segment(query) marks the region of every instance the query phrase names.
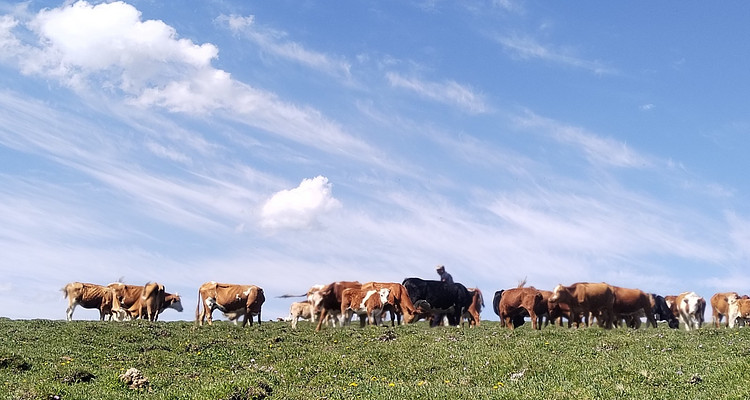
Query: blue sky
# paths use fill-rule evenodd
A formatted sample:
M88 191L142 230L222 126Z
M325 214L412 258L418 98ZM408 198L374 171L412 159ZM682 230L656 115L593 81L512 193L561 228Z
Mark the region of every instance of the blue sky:
M749 292L750 206L746 149L750 148L748 5L671 2L587 3L577 4L501 0L454 2L257 2L208 1L173 4L169 2L0 2L0 298L6 317L63 319L66 304L59 289L68 281L143 283L156 280L183 296L184 312L166 311L164 319L192 319L199 285L207 280L257 284L267 291L264 319L286 315L290 300L273 297L335 280L400 281L407 277L437 278L434 267L442 263L458 282L479 287L489 299L495 290L514 286L524 278L539 289L581 281L602 281L666 295L692 290L707 298L717 291ZM99 313L78 308L74 319L96 319ZM482 317L497 319L488 308Z

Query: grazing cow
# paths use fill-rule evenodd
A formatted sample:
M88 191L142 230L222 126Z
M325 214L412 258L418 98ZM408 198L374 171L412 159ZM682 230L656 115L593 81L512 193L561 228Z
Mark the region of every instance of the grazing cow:
M733 328L737 325L738 321L739 322L744 325L750 318L750 299L745 299L737 297L730 297L728 300L728 312L727 316L728 320L728 327Z
M314 314L313 311L313 306L311 302L306 300L306 301L297 302L293 302L290 306L289 317L288 315L287 320L291 321L291 328L296 329L298 320L301 318L304 319L312 319Z
M495 292L493 299L493 312L500 318L499 305L502 299L503 294L506 290L499 290ZM512 317L513 328L516 328L523 325L525 321L524 318L527 313L523 314L519 313L519 314ZM500 320L501 326L505 326L505 321L501 316Z
M360 318L360 326L364 328L365 316L369 325L379 325L383 308L388 302L388 297L390 293L390 289L386 288L368 290L364 289L349 288L342 291L341 312L342 326L349 324L352 316L355 312Z
M362 285L356 281L339 281L328 284L321 289L311 294L310 298L313 305L313 313L320 313L318 323L315 330L319 332L323 323L329 315L334 315L339 313L341 309L342 295L344 290L349 288L360 289Z
M235 320L240 316L244 316L242 326L244 327L249 320L251 327L253 323L252 318L257 314L259 326L261 323L261 309L265 299L263 289L254 285L247 285L227 284L211 281L205 283L199 288L198 295L198 304L196 310L196 321L202 326L205 319L210 326L212 323L212 312L216 309L218 309L227 315L233 315ZM200 312L200 307L203 303L203 313Z
M654 304L652 297L639 289L624 288L616 286L611 286L614 293L613 311L618 321L621 318L632 318L633 323L628 325L634 328L640 327L640 317L645 316L647 320L647 326L650 325L656 329L657 325L652 311Z
M710 299L710 303L712 307L713 324L717 329L721 324L723 317L728 316L729 307L728 300L731 298L737 299L740 296L735 292L725 292L721 293L715 293ZM728 326L731 324L728 318L724 326Z
M706 303L705 300L694 292L684 292L677 296L675 302L678 312L678 318L684 325L687 331L700 328L704 321L704 316Z
M395 326L394 314L400 326L401 323L401 317L403 314L404 322L408 324L416 321L423 316L423 312L417 309L412 302L405 287L399 283L383 282L367 282L360 287L364 290L379 290L385 288L389 289L390 293L388 298L388 302L385 306L385 310L390 311L392 326Z
M531 319L533 329L541 329L541 325L539 324L536 312L539 308L539 304L543 302L543 296L541 292L533 287L516 287L518 288L506 289L503 293L498 306L498 312L501 318L509 329L514 330L513 317L524 312L528 313Z
M674 329L679 328L679 321L675 315L671 310L665 298L665 297L652 293L651 296L653 300L654 304L652 312L656 321L667 321L669 328Z
M430 280L423 280L419 278L408 278L403 281L402 285L406 288L410 299L415 307L421 308L432 315L431 327L438 326L441 322L443 313L447 315L449 325L454 326L458 326L460 322L461 316L469 307L472 301L472 297L464 285L457 283L452 283Z
M553 291L553 294L548 301L553 304L565 304L569 307L571 316L577 321L578 315L583 314L586 326L590 326L590 314L595 315L602 321L602 325L607 329L611 329L614 317L614 293L611 287L605 283L574 283L573 285L565 286L558 284Z
M479 316L483 307L484 307L484 302L482 292L477 288L469 288L467 289L472 297L472 301L468 309L463 313L462 318L461 324L463 324L464 317L468 322L469 320L470 327L479 326L480 324L480 320Z
M107 317L111 319L111 314L120 312L120 305L114 290L108 287L89 283L73 282L65 285L63 289L64 297L68 299L69 304L66 311L66 315L67 321L71 321L74 309L78 304L85 308L94 308L99 310L100 314L100 321L102 321Z
M114 290L120 304L120 308L121 312L115 317L119 320L124 320L132 317L132 314L128 314L130 308L135 306L136 302L138 302L141 296L144 286L126 284L119 282L109 283L108 287Z

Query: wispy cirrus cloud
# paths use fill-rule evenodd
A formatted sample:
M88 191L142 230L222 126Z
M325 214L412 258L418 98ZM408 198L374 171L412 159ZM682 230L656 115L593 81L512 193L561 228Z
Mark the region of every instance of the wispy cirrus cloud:
M540 60L589 71L599 75L607 75L619 73L616 69L596 60L588 60L578 56L570 50L542 44L537 41L533 38L528 36L511 35L509 36L498 36L494 39L513 55L521 59L536 59Z
M477 93L469 87L450 80L442 82L431 82L412 77L406 77L395 72L388 72L386 77L390 85L394 87L409 90L424 98L444 104L456 106L463 110L472 114L481 114L489 111L489 107L481 94Z
M243 35L255 43L265 52L300 64L313 69L335 76L347 78L351 76L351 64L341 57L336 57L320 52L308 49L304 45L287 39L288 35L284 32L261 26L256 22L254 16L222 15L216 18L217 22L225 25L234 33Z
M649 157L641 154L636 150L631 148L625 143L615 139L602 137L584 129L539 116L531 112L527 112L516 118L516 123L520 126L527 128L541 129L542 134L560 142L574 146L584 153L589 161L596 164L627 168L643 168L653 166L653 161Z

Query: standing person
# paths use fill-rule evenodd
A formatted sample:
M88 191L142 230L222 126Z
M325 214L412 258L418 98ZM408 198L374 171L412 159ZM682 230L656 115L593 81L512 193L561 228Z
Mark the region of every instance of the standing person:
M453 279L451 275L445 271L445 267L443 265L439 265L436 267L436 271L439 275L442 282L453 284Z

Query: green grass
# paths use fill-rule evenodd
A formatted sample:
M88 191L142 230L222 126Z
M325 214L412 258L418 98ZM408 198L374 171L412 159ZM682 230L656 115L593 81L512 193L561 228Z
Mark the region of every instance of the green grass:
M733 330L705 328L695 332L675 331L662 326L656 329L606 331L599 328L575 330L551 327L536 332L525 326L511 332L490 321L477 328L428 328L424 323L396 327L327 329L317 334L309 323L301 323L295 332L285 323L266 323L244 328L221 322L199 328L188 322L122 323L83 321L14 321L0 318L0 399L125 399L441 399L585 399L630 398L647 399L688 398L693 399L750 398L750 329ZM147 388L131 389L117 377L134 366L150 381Z

